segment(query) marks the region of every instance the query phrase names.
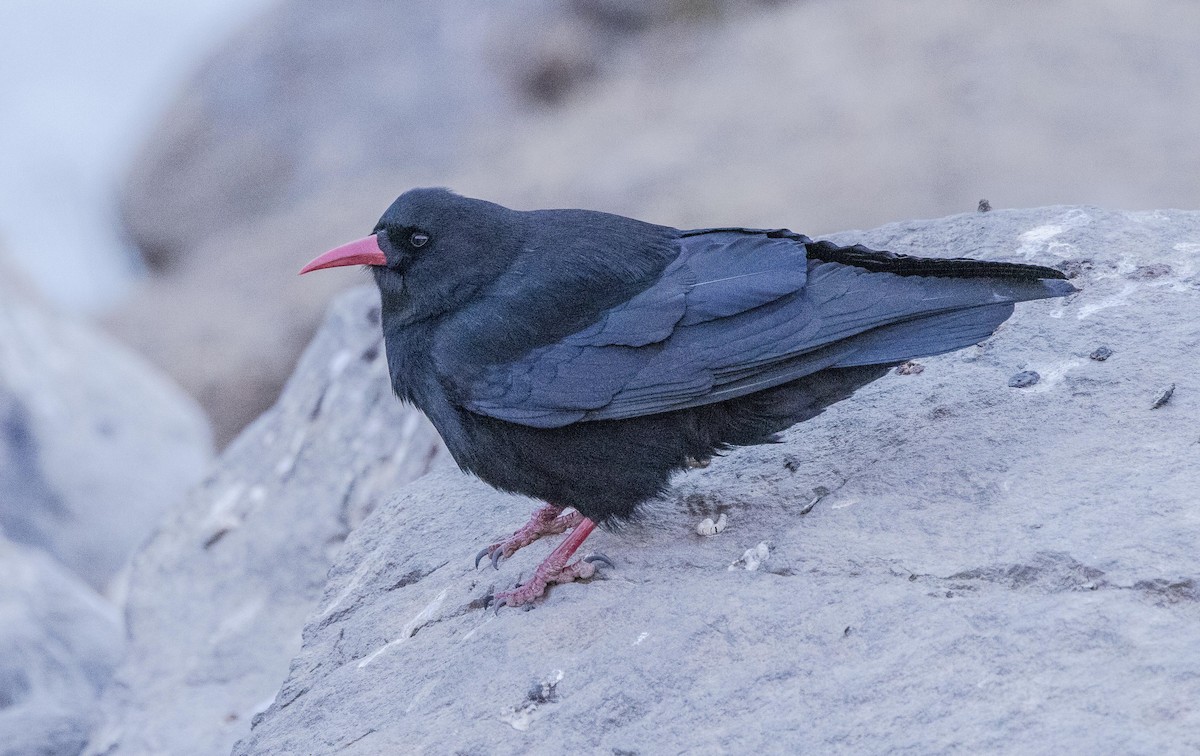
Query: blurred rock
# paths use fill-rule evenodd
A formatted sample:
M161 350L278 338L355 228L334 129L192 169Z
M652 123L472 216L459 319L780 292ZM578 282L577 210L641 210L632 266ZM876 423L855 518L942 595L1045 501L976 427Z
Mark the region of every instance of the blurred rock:
M415 183L444 183L470 161L489 161L497 137L506 145L521 137L523 118L574 97L616 64L618 51L641 32L680 21L714 18L756 6L756 0L654 1L642 4L594 0L521 0L499 4L478 0L341 3L335 14L322 4L293 0L280 5L216 54L167 114L136 162L122 198L125 223L157 274L107 319L112 330L166 368L209 411L220 446L271 404L324 311L331 293L352 279L347 275L298 282L295 270L329 245L367 234L380 213L401 190Z
M500 4L483 0L410 0L403 2L348 0L332 14L326 5L300 0L281 3L215 54L172 107L137 160L123 197L126 226L152 266L169 270L211 238L339 186L352 186L365 175L448 176L479 150L472 143L482 130L519 134L517 115L538 103L558 103L609 63L622 39L638 31L684 19L708 18L759 4L752 0L654 0L640 4L607 0L517 0Z
M126 610L129 650L102 702L103 722L93 735L90 753L221 754L248 731L250 718L269 704L300 644L299 630L321 593L328 567L346 536L387 494L424 473L439 455L440 441L418 412L402 407L392 394L381 341L377 291L372 287L355 290L338 300L276 405L226 449L212 475L199 486L138 554L131 569Z
M82 323L56 314L30 293L30 287L0 258L0 525L11 540L44 549L97 589L102 590L160 518L203 473L212 456L208 425L195 402L122 344Z
M495 134L485 159L464 160L462 174L441 180L464 193L527 207L579 206L602 209L678 226L742 225L787 226L812 234L975 209L983 196L996 208L1064 204L1096 204L1124 208L1200 207L1200 152L1189 127L1200 118L1200 5L1182 0L1153 0L1097 13L1089 0L1024 5L1001 2L852 0L790 3L714 23L665 28L646 35L569 107L533 114L519 136Z
M351 283L370 280L358 270L334 271L332 276L297 278L297 271L309 259L327 248L370 232L372 226L359 214L340 221L334 200L321 207L307 207L240 229L235 229L204 242L172 274L144 282L132 300L108 315L105 324L127 343L162 366L207 410L218 446L223 448L239 431L275 403L283 383L319 323L330 297ZM306 219L315 217L324 219L310 227Z
M28 756L32 754L76 754L82 749L96 717L96 699L120 655L122 640L119 612L92 589L50 557L34 549L11 543L0 536L0 753L4 756Z
M483 611L482 597L527 575L555 544L536 543L494 571L471 566L477 548L523 523L536 502L501 494L450 469L428 475L379 508L351 535L332 570L289 677L236 753L696 753L1191 752L1200 746L1196 701L1200 699L1200 520L1195 516L1200 467L1194 464L1200 411L1193 345L1200 340L1200 212L1120 213L1061 207L916 221L834 237L903 253L972 254L1068 267L1086 258L1092 265L1074 278L1083 291L1065 300L1027 303L992 337L978 347L924 360L920 375L888 376L787 434L784 444L738 450L686 474L644 522L588 542L619 565L588 584L557 586L532 610ZM1178 383L1177 400L1152 412L1145 397L1168 380ZM1133 257L1174 271L1152 281L1131 275ZM1036 369L1044 379L1021 392L1006 386L1017 369ZM696 536L695 522L723 514L728 525L718 536ZM1101 363L1087 357L1101 339L1122 359ZM728 569L750 549L758 569Z

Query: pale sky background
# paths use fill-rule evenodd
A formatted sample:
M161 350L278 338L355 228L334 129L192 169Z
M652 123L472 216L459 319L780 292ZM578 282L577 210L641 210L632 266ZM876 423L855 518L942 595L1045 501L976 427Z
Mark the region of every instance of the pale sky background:
M223 37L272 2L268 0L2 0L0 6L0 242L54 302L72 311L94 312L117 300L138 272L137 258L123 240L115 215L117 190L132 153L183 81Z

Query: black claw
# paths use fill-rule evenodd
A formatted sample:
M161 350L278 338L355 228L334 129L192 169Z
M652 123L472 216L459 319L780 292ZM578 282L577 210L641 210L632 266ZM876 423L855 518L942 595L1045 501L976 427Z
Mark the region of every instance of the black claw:
M494 610L494 616L498 615L499 609L507 605L506 601L502 599L502 600L498 601Z
M489 546L480 551L475 558L475 568L478 570L479 564L483 557L489 553L491 547Z
M590 563L599 562L603 562L611 568L615 569L615 564L606 556L600 553L594 553L583 558L583 561Z
M499 548L491 554L491 559L492 565L495 570L498 570L498 563L502 557L503 553L503 549Z

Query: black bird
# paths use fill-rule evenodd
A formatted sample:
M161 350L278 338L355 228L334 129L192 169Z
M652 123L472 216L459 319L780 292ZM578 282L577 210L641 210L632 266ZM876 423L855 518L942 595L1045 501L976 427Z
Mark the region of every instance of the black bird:
M906 360L958 350L986 339L1013 311L1016 302L1068 295L1076 290L1055 268L1013 263L909 256L817 241L785 229L715 228L683 231L606 213L581 210L516 211L441 189L415 189L402 194L386 211L370 236L320 255L300 272L353 264L371 265L382 299L382 325L392 385L399 398L425 411L460 467L496 487L547 502L521 530L481 551L496 563L545 534L573 531L523 586L496 595L498 605L530 603L550 585L592 576L597 566L587 559L566 563L596 525L628 520L640 504L663 493L673 473L730 447L772 442L778 432L816 415Z

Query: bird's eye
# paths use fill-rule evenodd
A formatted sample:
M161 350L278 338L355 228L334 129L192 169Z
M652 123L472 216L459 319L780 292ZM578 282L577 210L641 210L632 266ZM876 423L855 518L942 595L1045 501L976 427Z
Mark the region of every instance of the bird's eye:
M430 239L429 235L421 231L413 231L410 235L408 241L411 246L415 248L419 248L425 245Z

